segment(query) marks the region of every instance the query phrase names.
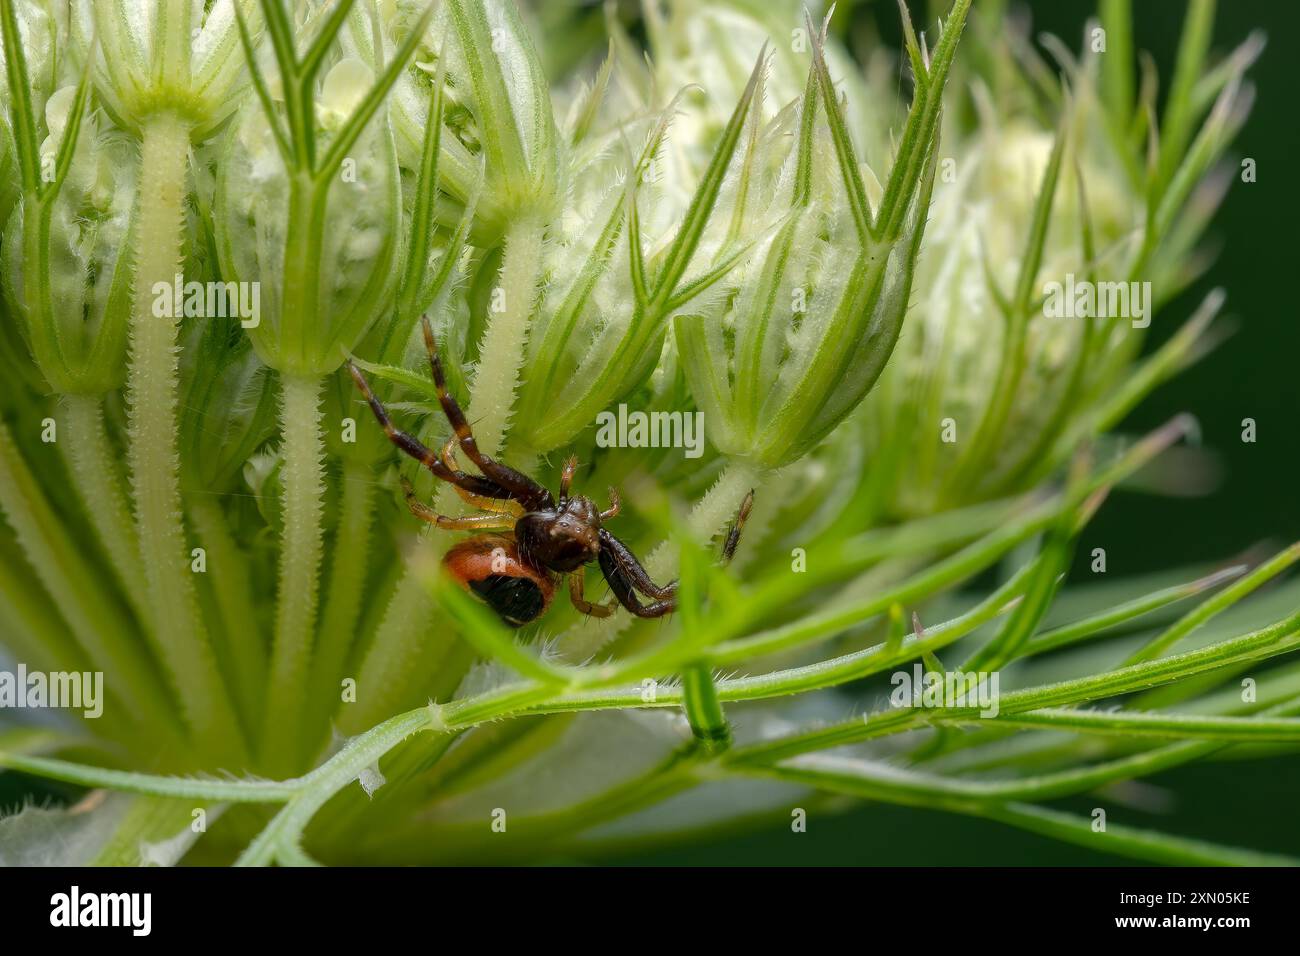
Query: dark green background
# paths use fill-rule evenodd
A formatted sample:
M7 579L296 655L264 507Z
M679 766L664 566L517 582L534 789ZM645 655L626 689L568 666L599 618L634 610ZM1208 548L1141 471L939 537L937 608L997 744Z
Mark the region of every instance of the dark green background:
M1124 427L1145 432L1184 410L1196 414L1205 446L1220 457L1224 472L1220 486L1210 495L1194 499L1115 494L1090 526L1088 537L1106 548L1110 574L1125 575L1202 560L1219 561L1264 540L1279 546L1300 538L1300 496L1297 491L1300 336L1300 248L1294 238L1300 217L1296 180L1300 141L1300 86L1295 38L1300 30L1300 4L1282 0L1246 2L1220 2L1215 33L1215 52L1227 51L1255 29L1265 30L1270 44L1250 74L1257 93L1254 109L1235 146L1234 160L1249 156L1257 160L1257 183L1233 183L1207 239L1220 247L1217 261L1197 285L1155 318L1150 348L1157 346L1191 312L1209 289L1221 285L1228 293L1226 313L1238 319L1239 332L1206 359L1148 399ZM997 824L927 811L872 804L838 815L812 813L806 834L791 834L786 815L765 830L734 838L698 839L635 857L632 862L658 864L1098 865L1126 862L1108 855L1058 843ZM1161 817L1126 811L1126 823L1265 850L1300 851L1300 824L1277 825L1277 807L1296 807L1300 791L1300 759L1294 759L1190 766L1149 780L1176 793L1175 810ZM1185 4L1182 0L1135 0L1135 45L1154 55L1163 85L1171 75ZM1051 31L1075 49L1095 5L1084 0L1040 0L1030 3L1035 33ZM875 17L886 36L898 26L893 2L860 8L855 15ZM1240 420L1251 417L1258 423L1257 443L1242 444ZM1060 805L1086 814L1095 800Z

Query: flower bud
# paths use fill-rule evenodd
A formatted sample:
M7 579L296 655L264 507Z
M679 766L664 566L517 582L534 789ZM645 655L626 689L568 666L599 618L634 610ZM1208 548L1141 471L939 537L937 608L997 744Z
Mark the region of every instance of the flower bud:
M1249 104L1239 76L1254 54L1247 40L1202 95L1218 99L1194 136L1195 147L1170 157L1178 136L1128 141L1112 132L1132 125L1128 107L1117 117L1104 92L1095 53L1073 67L1057 104L1058 131L1046 130L1022 108L1028 77L1008 87L991 79L978 103L981 121L973 135L952 124L948 167L937 186L926 246L915 280L913 312L889 368L863 409L861 435L878 477L883 518L906 518L1023 490L1062 464L1088 431L1112 426L1123 408L1111 402L1125 390L1154 311L1195 276L1195 258L1188 255L1218 198L1214 179L1205 177ZM995 50L975 62L1012 62ZM1218 306L1210 304L1194 322L1199 329Z
M576 172L574 195L545 250L550 279L543 291L530 334L513 433L532 451L547 451L568 444L593 423L599 413L644 382L659 362L672 315L690 307L705 308L726 294L722 283L756 246L749 235L766 227L751 212L745 196L756 155L752 144L758 131L766 53L762 53L681 219L654 216L664 187L655 172L677 104L673 102L650 130L640 152L622 159L628 166L620 188L594 194L593 186L616 178L613 169L599 173L600 163ZM643 221L641 208L653 211Z
M100 394L120 385L125 364L126 324L130 308L132 265L128 254L136 189L132 145L113 131L101 132L96 117L88 111L89 87L76 76L65 77L72 84L45 91L43 74L56 46L65 65L71 65L68 39L54 31L54 21L20 19L27 5L15 3L5 9L5 46L11 48L17 38L49 37L47 44L35 43L37 73L32 73L26 55L6 57L7 95L17 175L11 180L16 188L3 202L10 206L0 258L5 301L16 316L41 374L52 389L63 394Z
M439 161L440 186L452 202L438 211L438 220L453 229L476 190L482 167L488 176L475 206L475 235L486 241L502 235L508 222L530 215L545 219L557 213L561 202L561 161L548 81L528 31L511 0L448 0L437 12L410 65L396 86L392 103L392 120L402 166L418 170L432 84L440 66L447 76L447 100ZM397 0L387 21L395 38L407 35L419 4L411 0Z
M314 377L334 371L380 313L390 293L399 222L398 170L391 136L382 114L371 121L332 175L313 177L286 164L262 105L250 100L233 122L219 163L214 215L221 274L238 281L259 284L260 313L247 329L261 360L283 373ZM319 152L328 152L351 113L373 84L373 73L357 59L342 59L326 71L319 96L314 100Z
M236 6L248 21L257 22L257 0L173 0L167 3L108 4L98 0L75 0L72 12L73 28L88 47L92 37L98 45L97 88L106 108L121 124L138 129L153 113L163 110L178 113L200 140L230 117L239 104L245 66L239 40Z
M917 92L885 191L877 193L875 177L862 173L819 40L814 45L813 65L798 112L794 147L777 180L752 184L755 194L773 196L789 210L781 225L747 264L744 280L729 307L714 313L685 312L676 319L677 350L713 443L724 453L764 469L779 468L803 456L834 429L866 395L888 362L903 322L937 165L939 101L967 8L959 3L948 21Z

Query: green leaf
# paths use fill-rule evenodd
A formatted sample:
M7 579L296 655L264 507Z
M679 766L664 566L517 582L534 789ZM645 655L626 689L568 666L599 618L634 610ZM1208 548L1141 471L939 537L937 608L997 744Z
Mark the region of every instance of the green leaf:
M1300 558L1300 543L1296 543L1283 550L1253 571L1204 601L1174 624L1154 637L1125 660L1126 665L1151 660L1158 657L1204 623L1222 611L1232 606L1258 588L1286 570Z
M1103 637L1116 626L1138 618L1176 602L1195 595L1241 575L1246 570L1244 566L1233 566L1193 581L1154 592L1129 601L1117 604L1087 618L1036 634L1025 646L1022 656L1026 657L1054 650L1097 637Z

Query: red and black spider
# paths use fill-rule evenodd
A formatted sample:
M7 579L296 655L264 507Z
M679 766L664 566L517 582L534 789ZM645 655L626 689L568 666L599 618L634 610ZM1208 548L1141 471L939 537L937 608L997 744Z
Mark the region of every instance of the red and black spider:
M539 483L480 451L464 414L453 396L448 393L431 326L425 317L423 329L437 395L454 433L437 456L413 436L395 428L358 368L349 362L350 373L393 445L428 468L437 477L452 484L461 498L488 513L463 517L444 517L417 499L409 481L402 481L408 507L416 517L447 530L482 531L452 548L443 559L444 566L463 587L482 598L508 626L519 627L539 618L549 608L558 578L568 575L570 600L581 613L607 618L619 604L638 617L658 618L675 610L677 581L656 585L632 551L602 525L620 512L618 492L610 488L610 506L602 511L587 497L568 493L577 462L571 457L563 468L558 501ZM583 597L583 568L596 560L615 598L609 604L592 604ZM751 489L742 503L722 549L723 564L733 556L754 497ZM477 476L461 471L454 454L456 444L482 473ZM637 593L651 599L643 605Z

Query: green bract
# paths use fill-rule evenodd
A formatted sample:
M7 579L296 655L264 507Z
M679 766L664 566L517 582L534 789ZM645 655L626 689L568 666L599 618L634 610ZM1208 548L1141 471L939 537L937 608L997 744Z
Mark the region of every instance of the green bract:
M783 172L790 218L763 250L734 303L734 313L714 317L685 315L677 320L678 346L697 402L714 425L714 442L725 452L773 469L803 456L857 406L883 370L901 330L934 179L942 93L967 8L958 3L938 43L933 61L916 75L917 93L887 186L873 209L827 65L818 45L798 120L795 157ZM843 182L832 185L813 170L831 168L832 155ZM743 187L761 195L781 191L757 177ZM826 112L828 132L824 138L815 135L817 105Z
M474 214L476 237L483 240L500 239L510 221L529 215L546 220L558 211L562 186L561 147L553 118L548 84L531 39L514 5L506 0L449 0L441 4L410 65L396 84L390 107L400 159L406 168L417 169L429 123L430 96L439 71L445 76L447 85L439 159L442 195L435 212L440 222L453 227L477 192ZM385 23L395 37L408 36L420 4L412 0L392 4ZM373 51L369 30L357 30L357 44ZM477 184L485 171L487 180L481 192Z
M58 24L50 16L46 7L35 0L20 0L12 6L12 14L26 75L22 83L26 93L20 97L18 105L23 114L32 116L33 135L40 123L37 114L42 106L54 93L60 81L56 73L59 60L55 52L60 43L67 47L66 37L60 40ZM6 76L6 82L0 90L0 109L4 110L0 122L0 228L9 222L10 214L23 188L22 175L15 150L15 132L10 120L14 106L10 92L9 61L4 45L0 45L0 72ZM76 76L66 76L63 80L75 84Z
M86 116L90 89L85 82L44 92L38 62L36 71L29 70L24 49L7 41L22 36L17 4L4 6L7 88L19 90L9 101L15 134L17 207L7 219L2 253L4 295L19 318L36 362L49 387L62 394L101 394L121 384L130 296L131 262L122 253L128 246L135 195L129 145L120 134L99 132L95 118ZM53 60L55 37L49 37L49 47L36 49L38 56ZM60 40L58 55L69 55L67 37Z
M85 106L67 86L50 99L47 109L49 134L40 153L41 169L53 169L57 158L54 148L67 135L85 138L75 149L65 176L37 192L27 192L10 218L4 244L4 282L7 297L22 320L37 363L50 387L62 394L99 394L120 386L123 376L132 272L128 255L135 188L131 146L118 135L99 136L92 121L67 123L67 111Z
M1029 72L991 67L980 79L995 86L973 100L973 117L955 112L945 137L954 158L936 188L933 221L943 233L918 269L913 314L888 371L861 415L868 454L881 463L880 506L887 515L916 515L1028 487L1069 457L1082 434L1108 429L1125 414L1145 389L1185 360L1222 299L1216 292L1166 351L1134 375L1134 364L1155 313L1194 279L1202 265L1186 256L1221 199L1226 181L1212 169L1248 112L1252 95L1241 76L1260 51L1259 37L1248 40L1191 91L1185 77L1201 72L1204 7L1192 5L1179 70L1181 86L1158 131L1151 128L1155 107L1148 88L1142 102L1117 89L1111 54L1099 54L1089 38L1078 60L1056 45L1068 72L1058 88L1036 88ZM1031 55L1017 35L981 30L979 63L1025 62ZM1028 114L1043 96L1060 105L1056 130L1045 129ZM1128 29L1121 14L1111 9L1105 35L1122 38ZM1075 315L1091 301L1110 315ZM1115 315L1113 303L1127 304L1127 314ZM1100 26L1093 22L1084 35L1095 37Z
M390 135L380 123L359 138L331 175L314 178L285 166L261 105L251 101L232 126L219 167L214 213L221 274L236 281L259 284L261 309L248 333L264 363L287 374L306 377L332 373L381 314L387 291L393 282L399 223L398 171ZM328 71L317 113L326 120L318 137L321 149L328 149L336 133L340 107L362 96L374 77L358 60L342 60Z
M292 28L286 14L267 12L275 54L273 75L254 74L259 97L250 101L230 131L219 171L214 213L222 272L241 281L261 284L264 310L249 332L264 362L290 376L312 378L334 371L379 315L393 276L399 226L399 173L391 135L379 107L415 45L412 36L380 75L358 58L343 57L325 65L350 3L319 24L319 36L301 57L284 38ZM251 38L245 28L246 47L251 51Z
M96 67L103 106L122 124L139 129L156 112L179 114L200 140L226 120L237 109L245 76L237 26L237 11L245 17L255 16L256 0L179 0L163 3L122 0L74 0L71 11L74 28L87 45L92 39L99 45Z
M737 166L743 131L759 101L765 59L759 59L680 224L669 235L647 235L639 210L656 184L646 175L658 158L675 103L648 132L645 143L636 153L624 152L625 181L607 189L601 198L587 196L556 229L554 259L563 264L554 267L532 326L515 429L525 447L544 452L568 443L591 427L598 413L632 391L650 375L662 351L671 315L714 288L753 247L751 241L728 241L716 213L728 202L727 174ZM614 179L608 162L574 170L575 183ZM557 394L557 383L571 383Z

